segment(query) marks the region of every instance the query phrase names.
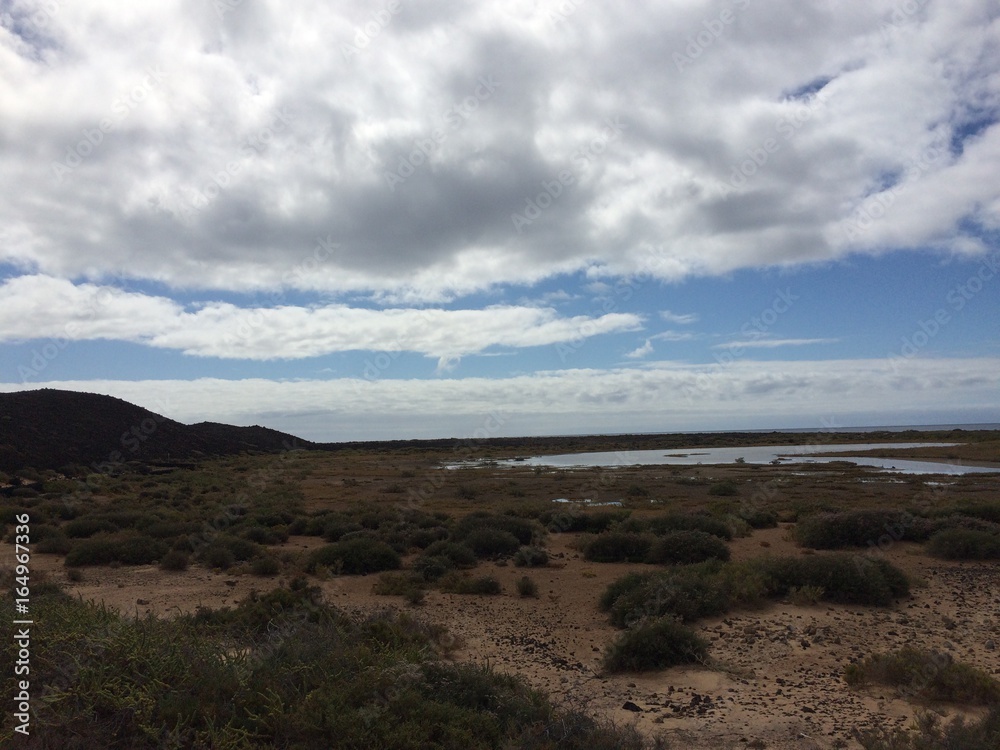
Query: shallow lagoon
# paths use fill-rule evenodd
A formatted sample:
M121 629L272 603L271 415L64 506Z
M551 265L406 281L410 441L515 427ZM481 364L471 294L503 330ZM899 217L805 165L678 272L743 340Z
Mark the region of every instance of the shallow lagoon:
M775 446L750 446L726 448L696 448L669 450L646 450L579 453L539 456L496 462L500 465L560 468L579 467L606 467L636 465L664 465L731 464L742 458L746 464L763 464L826 463L837 461L847 461L863 466L869 466L907 474L941 474L998 473L1000 468L962 465L942 462L861 456L818 457L809 454L829 452L860 451L895 448L934 447L948 447L958 443L921 443L818 444Z

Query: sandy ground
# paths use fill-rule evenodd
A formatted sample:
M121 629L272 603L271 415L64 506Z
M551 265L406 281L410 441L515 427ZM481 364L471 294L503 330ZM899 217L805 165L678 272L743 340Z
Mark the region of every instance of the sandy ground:
M504 594L495 597L463 596L429 592L423 605L413 608L399 598L372 595L373 576L335 578L320 583L328 601L350 611L368 612L387 607L409 610L428 620L445 624L461 641L453 658L488 662L499 669L520 674L557 700L637 726L651 735L660 733L677 748L814 748L859 747L851 738L851 728L909 724L916 708L884 688L860 692L849 689L842 679L844 665L867 654L913 644L940 649L1000 677L1000 566L941 562L924 556L914 544L896 543L886 555L919 581L911 598L890 609L780 603L699 623L698 630L711 640L715 665L640 675L603 675L599 664L604 647L619 634L596 607L606 585L627 571L652 569L644 565L587 563L571 546L575 535L563 534L549 537L550 567L528 570L492 563L481 565L476 573L493 573L504 585ZM110 605L127 614L167 616L204 606L232 605L251 591L278 585L280 578L263 579L240 573L214 573L195 567L184 573L164 573L154 566L84 569L82 582L68 582L60 557L35 554L32 569L46 572L73 594ZM734 559L766 554L803 554L790 540L787 525L732 542ZM513 583L527 572L539 585L539 598L521 599ZM280 550L305 550L321 543L317 538L294 537ZM935 706L934 710L950 713L949 707Z

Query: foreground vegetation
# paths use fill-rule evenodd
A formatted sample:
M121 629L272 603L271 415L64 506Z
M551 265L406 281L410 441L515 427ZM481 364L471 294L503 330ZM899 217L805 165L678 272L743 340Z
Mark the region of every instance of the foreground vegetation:
M32 680L43 692L34 696L33 734L18 747L74 750L168 748L401 748L560 748L643 748L638 733L557 708L519 679L482 666L450 663L439 658L451 643L445 631L405 616L381 615L355 620L317 600L317 590L300 579L290 588L248 598L236 607L170 620L123 618L105 609L71 599L50 586L35 590ZM14 643L8 639L0 652L4 694L13 695ZM4 744L13 738L10 713L5 711L0 739ZM12 605L5 600L1 616L13 619Z

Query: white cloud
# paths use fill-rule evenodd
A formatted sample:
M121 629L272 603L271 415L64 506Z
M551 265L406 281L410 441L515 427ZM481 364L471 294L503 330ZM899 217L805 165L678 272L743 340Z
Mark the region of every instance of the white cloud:
M262 423L308 437L347 439L375 436L448 436L474 431L488 414L505 414L503 434L517 435L592 430L597 423L603 430L616 432L747 427L821 426L821 420L837 417L842 425L858 414L895 423L923 423L929 413L941 414L941 404L948 404L951 415L976 415L964 421L1000 420L1000 358L839 360L822 362L736 362L729 366L657 363L638 368L545 372L500 379L479 378L416 380L376 380L350 379L286 381L201 379L190 381L166 380L48 382L34 386L104 393L126 399L184 422L211 420L240 424ZM0 391L23 390L23 384L0 384Z
M679 325L688 325L698 321L699 316L694 313L681 314L675 313L669 310L664 310L659 313L662 320Z
M650 339L646 339L643 345L625 354L625 358L636 359L641 359L646 357L654 351L654 349Z
M42 338L77 340L107 339L142 343L153 347L178 350L190 355L252 360L295 359L353 350L410 351L441 359L439 370L450 370L461 356L479 353L490 347L521 348L579 341L598 335L641 329L643 319L631 313L611 313L596 317L561 317L551 308L499 306L468 310L397 308L377 310L336 305L320 307L285 306L269 308L243 309L229 303L208 302L189 312L168 299L89 284L75 285L68 281L39 275L17 277L0 285L0 342Z
M775 348L787 346L799 346L820 344L835 343L840 340L836 338L814 338L792 339L773 339L762 338L742 341L736 341L714 345L710 348L717 349L762 348Z
M665 280L751 267L806 263L896 247L976 252L983 242L972 227L998 225L1000 126L990 121L1000 109L1000 14L991 0L921 4L909 15L893 0L837 5L817 0L750 4L680 71L676 59L720 12L708 0L624 8L607 0L589 0L555 24L556 1L528 5L408 3L353 54L343 53L372 19L372 5L305 0L293 7L270 0L240 3L219 17L211 3L51 3L17 0L0 14L1 182L11 187L0 204L0 260L26 272L101 282L111 274L162 282L170 288L275 289L368 293L389 305L446 300L506 282L532 284L559 273L652 275ZM810 83L830 79L816 99L794 94ZM982 131L953 148L976 118L986 117ZM510 218L514 212L536 217L519 231ZM317 253L318 239L329 237L337 246ZM875 209L870 200L880 195L892 205Z
M661 340L674 342L690 340L697 338L695 334L688 332L675 331L671 330L667 330L649 337L653 340Z

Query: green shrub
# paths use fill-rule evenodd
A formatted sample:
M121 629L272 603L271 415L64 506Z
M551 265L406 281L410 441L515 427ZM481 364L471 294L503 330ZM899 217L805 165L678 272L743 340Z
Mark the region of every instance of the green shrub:
M705 514L697 513L684 514L676 513L671 513L649 518L649 528L652 533L660 535L676 531L689 530L703 531L728 541L733 538L732 530L723 520Z
M897 598L909 595L909 582L900 570L882 558L871 558L858 555L830 554L798 558L765 558L762 564L768 575L772 594L787 595L792 589L807 586L822 588L824 600L842 604L889 605Z
M187 555L180 551L176 550L170 550L160 559L160 568L166 571L182 571L187 569L189 565L189 560Z
M434 556L422 555L413 562L412 569L426 581L434 581L438 580L450 571L454 570L455 566L452 560L444 556Z
M960 715L943 725L939 716L932 712L918 713L915 731L910 732L904 729L881 729L860 731L855 736L865 750L996 750L1000 745L1000 707L994 705L985 716L970 722Z
M55 593L33 592L33 612L47 625L32 634L32 676L41 685L58 685L64 700L38 701L32 723L44 733L40 747L151 749L168 746L260 749L269 748L439 748L475 750L504 747L557 748L564 750L642 750L639 734L556 708L519 678L499 673L487 666L447 663L434 657L443 639L440 631L403 616L354 619L317 602L307 587L248 597L234 609L209 611L168 620L123 618L111 611ZM0 645L0 662L14 663L17 646L9 639ZM0 602L0 616L14 620L13 601ZM252 651L252 658L232 659L233 649Z
M115 562L131 565L142 565L156 562L169 550L162 541L141 535L109 536L101 535L75 542L65 558L65 565L71 567L108 564Z
M879 544L880 539L886 538L892 541L906 538L906 530L912 524L914 516L904 511L877 509L864 509L830 513L819 513L800 520L796 526L796 537L803 546L815 549L840 549L848 547L866 547L873 544Z
M547 552L543 548L530 546L519 548L513 559L514 564L519 567L543 567L547 565L549 560Z
M474 512L464 517L456 524L453 532L456 540L464 541L474 532L483 530L505 532L514 536L518 541L519 545L529 545L539 531L537 525L530 520L508 515L499 515L482 512Z
M43 538L34 545L34 551L38 553L67 554L71 550L73 545L70 540L60 533Z
M72 520L64 525L63 530L66 536L70 538L86 538L91 537L100 532L112 532L117 530L116 526L105 520L92 517L84 517Z
M464 537L464 543L473 550L477 558L493 558L510 556L516 553L521 545L519 539L510 532L496 529L480 528L472 531Z
M441 581L441 590L448 593L475 595L496 595L502 593L502 587L499 581L492 576L474 577L468 577L452 574Z
M1000 558L1000 536L984 531L969 529L954 528L941 531L932 536L927 544L928 552L935 557L952 560L984 560Z
M227 570L234 565L236 561L232 552L226 546L217 546L213 545L205 548L200 555L201 560L203 564L210 568L218 568L223 570Z
M284 543L287 539L288 535L286 529L267 527L258 525L254 525L243 529L240 535L243 538L258 544L265 545L272 545Z
M372 589L374 594L389 596L409 596L414 589L424 589L425 580L419 575L412 573L387 572L380 575Z
M671 666L701 662L707 658L708 644L692 630L675 619L667 617L646 621L624 633L607 649L604 659L604 668L611 672L637 672L663 669Z
M407 538L407 546L421 549L425 549L436 542L446 539L448 535L448 531L445 527L439 526L432 528L422 528L416 529L410 532Z
M724 481L713 484L709 487L708 494L715 496L735 496L739 494L739 491L736 485L731 481Z
M670 616L686 622L724 613L730 608L730 601L718 575L719 567L716 563L692 566L678 566L656 574L629 579L629 583L618 587L613 595L606 592L606 597L602 597L602 604L610 601L610 617L612 624L621 627L629 627L643 619Z
M731 554L727 544L718 537L702 531L690 530L671 532L661 537L652 545L647 558L648 562L656 564L686 564L702 562L709 559L728 560Z
M778 523L778 515L776 511L768 509L752 508L741 508L737 515L748 523L753 529L775 528Z
M478 561L476 554L469 546L463 543L444 541L438 541L425 548L424 555L430 557L444 557L450 560L454 568L464 569L475 567Z
M281 569L281 565L277 559L269 555L254 558L251 562L251 574L263 577L277 575Z
M364 528L361 524L344 518L336 518L331 520L327 520L323 527L322 533L317 535L322 535L326 541L333 542L339 541L346 535L363 530Z
M963 663L954 661L950 655L907 646L895 652L876 654L845 668L845 680L852 688L874 683L897 688L904 696L925 700L984 705L1000 703L1000 684L986 672Z
M585 559L594 562L637 562L645 560L652 546L653 536L623 532L611 531L599 534L592 538L586 545L583 551Z
M356 538L327 545L316 550L307 558L307 569L310 573L315 572L318 566L322 565L346 574L364 574L400 568L401 562L399 554L384 542L365 538Z
M516 582L516 587L519 594L522 598L533 598L538 596L539 589L537 584L534 580L527 576L523 576Z

